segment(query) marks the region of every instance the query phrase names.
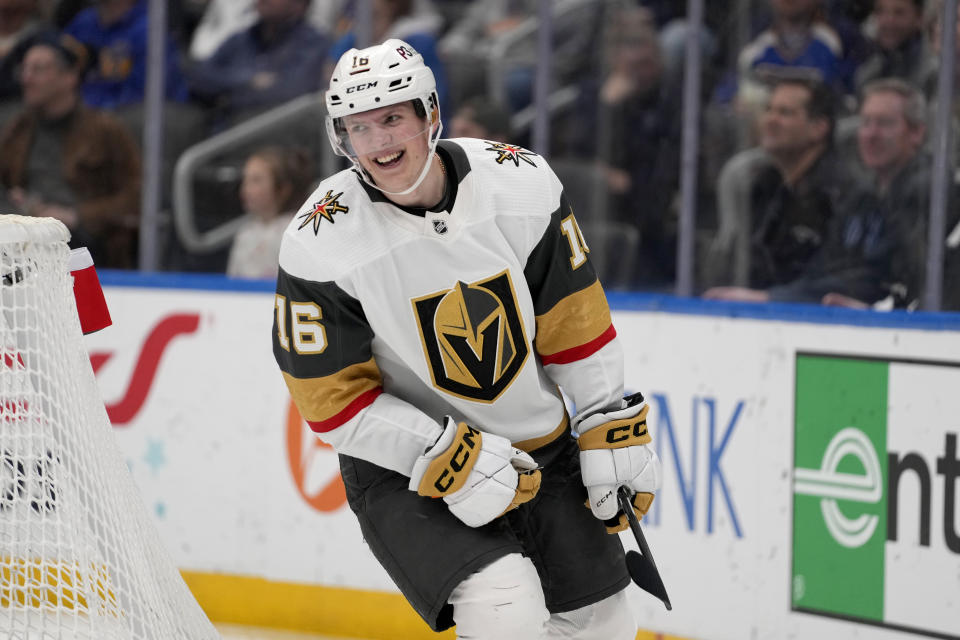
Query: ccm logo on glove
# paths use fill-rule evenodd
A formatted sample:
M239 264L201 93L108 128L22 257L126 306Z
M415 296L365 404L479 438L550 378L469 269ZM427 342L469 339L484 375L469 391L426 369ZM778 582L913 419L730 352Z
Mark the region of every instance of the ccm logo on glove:
M433 497L441 497L454 492L463 487L475 463L475 453L482 445L482 436L480 432L461 421L458 425L453 444L431 462L424 474L418 489L418 495Z
M633 495L632 506L638 518L642 517L649 509L660 483L660 462L656 452L648 445L652 440L647 428L648 405L642 404L643 396L636 394L625 399L623 408L609 412L593 414L578 423L581 475L588 494L588 505L595 516L606 524L608 532L615 533L628 527L628 522L616 499L618 487L625 485Z
M639 438L644 435L647 435L646 420L637 422L631 426L630 425L612 428L607 431L605 439L607 443L613 444L621 442L625 442L630 439L631 435L635 438Z
M610 448L620 448L648 444L652 439L648 433L646 417L649 407L645 405L637 416L612 421L597 428L592 429L581 435L578 441L580 450Z
M539 489L541 476L536 463L527 453L514 447L508 438L473 428L446 416L441 436L415 461L407 488L427 497L442 497L454 515L469 526L476 527L484 525L517 506L533 499Z

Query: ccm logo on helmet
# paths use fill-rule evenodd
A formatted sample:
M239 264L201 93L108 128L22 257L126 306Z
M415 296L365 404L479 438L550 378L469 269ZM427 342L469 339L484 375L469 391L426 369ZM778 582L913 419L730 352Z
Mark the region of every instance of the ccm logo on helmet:
M470 460L472 450L476 449L476 438L480 435L478 431L467 425L467 431L463 435L461 441L449 462L449 468L445 468L436 479L433 486L441 493L446 492L451 486L455 480L456 474L462 471Z
M378 81L375 81L349 87L346 89L346 93L351 93L363 91L367 89L373 88L377 86Z
M626 440L632 437L638 438L647 434L646 418L629 425L624 425L615 427L608 430L605 437L606 442L612 444Z

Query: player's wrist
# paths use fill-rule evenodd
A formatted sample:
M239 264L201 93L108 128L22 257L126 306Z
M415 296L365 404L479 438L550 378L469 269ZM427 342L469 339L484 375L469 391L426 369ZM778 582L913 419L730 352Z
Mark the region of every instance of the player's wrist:
M646 419L648 407L642 394L638 392L622 399L619 406L585 416L579 416L574 419L574 429L578 436L578 443L581 449L614 448L646 444L650 442L650 437L647 431Z

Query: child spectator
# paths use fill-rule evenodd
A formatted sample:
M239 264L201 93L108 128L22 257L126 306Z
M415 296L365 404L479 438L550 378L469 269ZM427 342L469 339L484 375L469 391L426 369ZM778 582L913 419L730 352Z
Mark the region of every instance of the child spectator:
M281 238L294 213L307 196L312 173L311 164L305 152L277 147L265 147L251 154L245 163L241 188L241 198L247 220L237 233L228 258L227 275L234 277L253 278L276 278Z

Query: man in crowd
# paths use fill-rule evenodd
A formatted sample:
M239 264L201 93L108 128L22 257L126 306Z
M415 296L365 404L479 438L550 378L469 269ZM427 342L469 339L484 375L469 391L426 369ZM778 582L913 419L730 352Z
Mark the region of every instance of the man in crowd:
M876 49L858 68L855 75L856 88L861 91L868 82L887 77L898 77L920 86L935 68L936 62L923 37L923 0L876 0L872 13L875 32L873 39Z
M86 60L85 48L67 35L43 34L26 52L21 72L22 93L25 109L15 116L0 134L0 182L11 205L17 211L27 215L55 217L71 230L73 246L88 246L98 266L120 268L134 267L136 230L139 222L140 176L140 158L136 142L119 121L107 113L83 106L80 96L80 80Z
M751 241L749 251L751 288L722 286L709 289L704 295L708 298L747 301L764 301L769 298L766 289L791 282L802 276L813 258L822 246L832 219L845 207L852 179L832 150L834 119L834 96L823 84L796 79L783 79L776 84L761 120L761 145L772 161L772 165L760 171L751 187L751 215L742 217L743 224L751 224Z
M103 109L114 109L142 102L145 94L147 67L147 44L149 32L147 0L98 0L94 5L78 12L64 30L95 54L95 63L83 80L82 93L87 105ZM165 45L165 95L168 100L183 102L188 98L187 86L180 67L176 47L172 37L167 35Z
M650 21L650 12L641 8L629 8L611 13L605 67L595 80L584 82L576 118L582 125L578 151L585 157L596 157L605 173L608 201L608 219L635 228L640 238L637 265L633 269L632 284L654 288L667 286L674 281L676 257L676 219L674 203L679 187L681 137L681 99L679 87L671 84L665 75L659 36Z
M228 38L208 59L199 62L190 72L191 87L195 94L215 107L218 113L216 127L222 127L267 108L278 105L300 95L321 89L324 83L324 64L329 46L328 37L314 29L306 18L309 0L266 0L255 3L257 22Z
M864 272L863 281L872 280L881 287L852 287L849 282L837 282L823 298L824 304L865 307L883 297L886 305L911 306L921 298L925 274L932 158L923 148L926 132L927 105L919 89L899 79L890 78L875 81L865 86L857 139L859 156L863 166L871 174L874 214L873 225L848 223L834 250L831 262L835 265L843 254L858 261ZM859 248L859 252L850 252L851 246Z

